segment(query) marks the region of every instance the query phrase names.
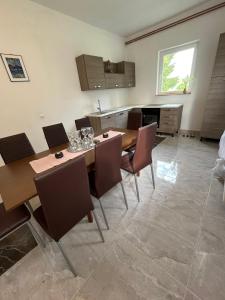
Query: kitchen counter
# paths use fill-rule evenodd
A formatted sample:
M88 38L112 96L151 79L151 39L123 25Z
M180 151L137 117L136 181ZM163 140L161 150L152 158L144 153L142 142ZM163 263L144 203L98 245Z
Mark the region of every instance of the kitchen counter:
M150 104L148 105L144 104L146 105L141 105L125 106L117 108L107 110L103 110L102 113L98 112L91 113L86 116L91 117L97 117L101 118L102 117L109 116L109 115L121 112L133 109L134 108L169 108L167 109L173 108L177 108L182 107L182 104Z

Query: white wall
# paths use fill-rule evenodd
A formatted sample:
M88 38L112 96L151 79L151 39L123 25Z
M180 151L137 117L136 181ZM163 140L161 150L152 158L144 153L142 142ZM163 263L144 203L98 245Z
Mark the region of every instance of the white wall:
M83 53L101 56L105 59L118 61L124 59L125 48L123 40L117 36L61 14L27 0L0 0L0 52L18 54L23 56L24 62L30 78L30 82L11 83L1 60L0 63L0 137L22 132L26 132L32 144L37 152L47 147L42 131L42 126L62 121L68 131L72 128L75 119L96 110L96 103L98 98L102 100L103 107L120 106L127 102L127 89L81 92L75 61L75 57ZM45 115L44 119L39 118L41 114Z
M216 53L218 41L220 33L225 32L225 8L214 12L170 29L134 43L127 46L127 58L136 63L136 88L130 89L129 94L130 103L180 103L184 105L181 129L199 130L201 126L205 104ZM157 62L158 51L164 49L174 46L183 44L195 40L199 40L199 46L197 56L196 72L194 75L193 90L191 95L171 96L156 96Z

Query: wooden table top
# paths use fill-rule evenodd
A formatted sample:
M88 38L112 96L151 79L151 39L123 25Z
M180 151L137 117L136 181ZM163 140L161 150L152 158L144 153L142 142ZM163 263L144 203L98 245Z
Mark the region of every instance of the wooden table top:
M29 162L33 160L38 159L61 150L65 149L68 145L65 144L58 147L55 147L37 154L24 158L26 159L19 160L1 167L0 168L0 194L2 198L5 208L8 211L13 209L24 203L32 198L37 195L36 188L33 179L36 174L30 165ZM124 129L118 129L114 128L113 130L117 130L125 133L122 137L122 149L125 150L131 146L135 145L137 135L137 131ZM95 158L93 149L84 154L87 168L91 168L94 163Z

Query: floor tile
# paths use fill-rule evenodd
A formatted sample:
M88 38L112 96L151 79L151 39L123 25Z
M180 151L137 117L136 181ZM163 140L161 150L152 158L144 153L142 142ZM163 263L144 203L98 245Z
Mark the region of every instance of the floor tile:
M148 257L163 269L180 282L185 285L187 284L189 274L192 260L194 252L192 245L186 241L178 237L171 232L164 228L140 221L134 221L128 228L125 236L133 245L137 245Z
M95 223L88 223L86 218L63 238L61 242L76 271L80 275L74 279L55 243L48 240L46 248L37 247L24 257L0 277L0 299L9 300L34 300L38 299L71 300L146 300L224 300L225 264L225 206L221 198L222 185L211 175L218 153L218 144L201 142L196 139L177 137L168 137L153 150L153 164L155 173L156 189L153 189L150 167L143 169L138 180L141 201L137 202L137 196L133 177L122 172L129 208L125 207L122 191L119 185L114 188L103 197L102 202L110 227L110 231L106 228L98 200L94 199L94 205L106 242L102 243ZM38 198L33 205L39 205Z
M155 263L136 248L130 243L123 239L122 243L119 241L113 244L111 250L86 283L81 290L78 297L74 298L78 300L101 300L105 299L110 300L116 299L120 300L153 299L155 300L160 299L182 299L184 295L184 287L167 274Z
M225 275L225 256L216 255L212 254L201 253L197 254L193 263L193 267L192 272L190 276L191 280L188 286L188 290L189 289L202 300L225 300L225 287L224 283ZM189 297L191 296L186 296L185 300L193 299Z
M218 217L212 216L208 216L206 215L203 220L201 227L201 233L200 237L198 250L202 252L210 253L221 254L225 255L225 218Z

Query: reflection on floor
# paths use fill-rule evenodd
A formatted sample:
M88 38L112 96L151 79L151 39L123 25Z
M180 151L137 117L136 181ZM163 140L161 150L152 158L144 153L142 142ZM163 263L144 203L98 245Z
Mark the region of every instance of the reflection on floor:
M29 229L27 225L20 227L17 231L16 231L11 234L1 241L0 242L0 275L1 275L5 272L23 257L33 249L37 246L37 244Z
M84 220L63 238L62 242L75 267L79 277L74 278L53 242L48 242L45 250L38 246L0 277L0 299L6 300L11 299L24 300L28 299L57 300L141 300L145 299L152 300L162 299L169 300L225 300L225 206L222 202L222 184L215 179L211 177L211 170L217 157L217 144L202 143L194 139L176 138L169 137L154 149L154 166L156 178L156 191L152 190L150 167L143 170L139 179L141 202L137 203L133 179L125 176L125 185L129 206L128 212L124 204L121 191L119 185L104 197L103 202L108 218L111 229L107 231L100 212L98 202L94 201L102 226L106 242L101 243L95 224L89 224Z

